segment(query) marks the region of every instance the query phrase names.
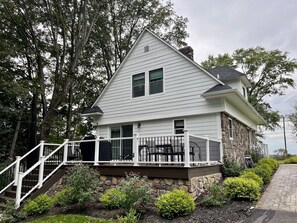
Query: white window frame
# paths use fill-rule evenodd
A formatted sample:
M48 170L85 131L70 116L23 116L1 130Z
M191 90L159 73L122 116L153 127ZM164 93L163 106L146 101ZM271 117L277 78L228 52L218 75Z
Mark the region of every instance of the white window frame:
M234 126L233 119L232 118L228 118L228 135L230 140L233 140L234 138ZM231 123L231 127L230 125Z
M172 120L172 122L173 134L178 134L174 131L176 130L175 125L175 121L183 121L184 122L184 126L183 130L186 129L186 120L181 118L182 119L176 119Z

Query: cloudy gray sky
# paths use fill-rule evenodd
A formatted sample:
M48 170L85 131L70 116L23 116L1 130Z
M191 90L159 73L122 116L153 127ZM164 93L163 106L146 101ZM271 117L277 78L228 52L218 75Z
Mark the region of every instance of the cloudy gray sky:
M284 1L280 0L215 0L172 0L176 13L189 19L187 30L190 36L187 40L188 45L193 47L195 60L199 63L207 58L210 54L215 55L225 53L232 53L235 49L262 46L269 50L277 49L288 52L290 58L297 58L297 0L288 0ZM297 89L288 89L285 96L277 96L265 99L272 105L273 109L278 110L282 115L286 115L292 112L292 105L297 102ZM265 141L269 146L270 154L276 149L284 147L283 133L282 129L278 129L274 132L266 132L266 137ZM297 154L297 144L292 135L292 128L289 122L286 122L287 134L287 145L289 152ZM297 85L297 71L294 76Z

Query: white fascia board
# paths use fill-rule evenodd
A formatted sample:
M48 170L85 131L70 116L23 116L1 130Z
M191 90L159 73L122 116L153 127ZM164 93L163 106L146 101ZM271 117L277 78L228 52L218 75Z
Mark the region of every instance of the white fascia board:
M227 98L232 95L236 96L242 102L243 102L252 113L255 117L257 117L259 124L265 124L266 122L265 120L256 110L243 96L237 89L227 89L225 90L218 91L214 92L210 92L202 94L202 97L206 98L204 99L220 98L224 97Z
M252 86L250 82L246 76L241 76L240 78L243 83L245 86L245 87L249 88L253 87Z

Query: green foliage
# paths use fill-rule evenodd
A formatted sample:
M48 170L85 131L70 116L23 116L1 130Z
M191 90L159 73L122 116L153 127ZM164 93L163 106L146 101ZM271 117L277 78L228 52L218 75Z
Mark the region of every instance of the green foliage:
M265 169L269 172L270 175L272 175L273 171L273 169L269 164L265 163L258 163L254 165L254 168L258 168L257 167Z
M260 162L258 161L264 157L265 156L261 153L261 149L259 148L255 148L251 150L250 154L253 161L255 163Z
M293 157L288 158L284 160L284 163L287 164L297 164L297 156L293 156Z
M174 218L176 216L182 216L187 215L192 212L195 208L195 203L193 197L185 191L181 190L174 189L174 190L168 193L162 195L158 198L156 202L156 206L160 215L165 218L170 219Z
M263 164L268 164L273 170L277 170L277 169L279 166L279 164L277 160L272 158L264 158L258 161L260 162L258 163Z
M123 206L125 203L126 198L126 194L118 189L116 188L111 188L113 189L108 189L100 198L99 200L103 203L104 207L111 209L119 208Z
M15 202L12 200L7 200L5 204L5 208L0 214L0 222L3 223L9 223L18 222L27 218L27 214L25 211L21 210L16 210L15 207Z
M264 168L261 167L261 166L257 166L259 167L252 168L244 172L245 173L251 171L255 173L257 175L261 177L264 183L264 184L268 184L269 183L271 179L271 175L269 171Z
M224 159L223 172L222 170L223 177L236 177L240 175L243 170L243 169L235 160L231 160L231 159L226 158Z
M226 189L226 195L232 199L258 201L260 197L260 188L259 184L255 181L251 179L247 179L239 177L235 177L237 178L227 178L224 182L223 184Z
M270 104L263 99L268 96L279 95L283 95L286 89L294 86L294 80L292 76L297 67L297 63L295 59L288 58L288 52L283 52L277 49L269 51L262 47L258 46L257 47L245 49L241 48L234 51L233 55L227 54L220 54L217 56L209 56L207 60L201 63L204 68L208 70L216 66L229 66L237 69L247 75L247 77L251 83L252 86L249 91L249 101L262 116L266 121L266 128L273 129L279 126L278 123L280 119L278 112L272 110Z
M54 197L53 198L54 205L64 206L68 206L66 205L72 202L68 200L70 199L69 196L69 190L66 186L64 189L56 193Z
M118 186L118 189L126 195L126 198L123 205L125 208L130 209L132 208L138 211L141 211L148 203L152 201L152 195L153 191L151 183L148 181L147 177L144 176L142 177L136 174L132 173L131 173L125 177L127 178Z
M27 201L24 206L23 209L29 215L39 215L45 212L50 210L53 207L54 203L52 199L48 196L44 194L42 194L35 198L35 199Z
M28 222L29 223L115 223L115 221L114 220L110 220L98 218L94 218L94 217L80 215L68 214L65 215L61 214L62 215L53 215L44 217Z
M201 206L221 206L227 202L228 202L228 199L226 195L225 187L221 184L212 184L208 192L200 203Z
M77 165L73 167L72 167L66 176L67 191L64 192L66 196L65 196L63 201L62 204L66 207L70 204L77 204L81 207L84 207L85 203L91 200L94 200L96 196L96 189L99 183L98 177L99 173L89 167L85 165Z
M129 212L126 213L126 216L122 217L120 217L117 219L119 223L137 223L139 219L140 215L138 214L137 213L135 209L130 209Z
M295 137L296 140L297 138L297 102L293 107L293 112L288 116L290 117L288 117L291 122L293 125L293 133Z
M239 177L246 179L251 179L255 181L259 184L260 188L262 187L264 183L261 177L256 174L255 172L250 171L246 171Z

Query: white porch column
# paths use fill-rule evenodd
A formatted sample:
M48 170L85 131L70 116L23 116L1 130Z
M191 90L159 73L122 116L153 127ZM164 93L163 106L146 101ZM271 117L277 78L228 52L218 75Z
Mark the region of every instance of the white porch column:
M189 141L189 134L188 130L185 129L184 132L184 149L185 155L184 153L185 161L184 167L190 167L190 156Z
M64 150L63 161L64 165L67 161L68 155L68 143L69 139L65 139L64 141L65 145L64 143Z
M21 156L16 156L16 164L14 178L15 183L14 181L14 186L17 186L18 179L18 175L19 171L20 163Z
M46 141L42 140L40 142L40 147L39 158L43 156L44 154L44 142Z
M96 134L95 142L95 146L94 159L94 164L95 166L99 165L99 156L100 144L99 139L100 139L99 135Z
M223 147L222 138L220 141L220 162L223 163Z
M138 161L139 163L139 151L138 147L139 149L138 137L138 133L134 133L133 136L133 153L134 155L133 160L134 166L139 166Z
M44 169L44 165L45 157L43 156L41 157L40 158L40 164L39 169L38 184L38 188L41 188L43 183Z
M16 209L20 207L21 199L22 182L23 178L23 172L19 172L18 175L18 179L17 183L18 181L17 185L16 194L15 207Z
M210 145L209 147L210 143L209 140L209 136L206 136L206 161L209 166L210 164Z

